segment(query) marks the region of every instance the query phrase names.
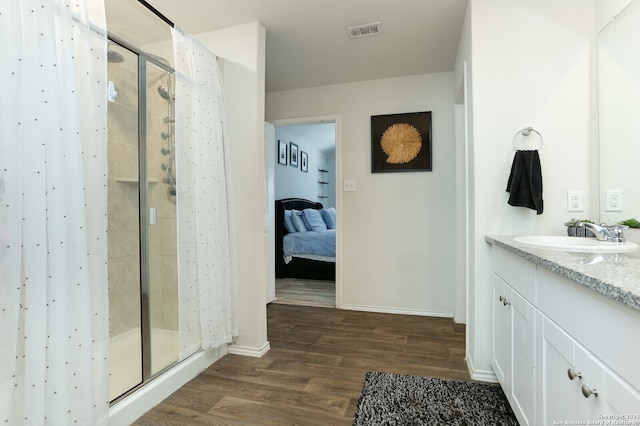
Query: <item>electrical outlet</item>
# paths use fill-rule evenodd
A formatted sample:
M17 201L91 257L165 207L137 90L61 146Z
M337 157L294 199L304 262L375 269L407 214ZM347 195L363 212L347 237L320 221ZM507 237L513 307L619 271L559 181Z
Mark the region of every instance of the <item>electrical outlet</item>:
M567 191L567 211L574 212L579 212L584 211L583 191Z
M605 194L605 211L615 212L622 211L622 190L607 190Z

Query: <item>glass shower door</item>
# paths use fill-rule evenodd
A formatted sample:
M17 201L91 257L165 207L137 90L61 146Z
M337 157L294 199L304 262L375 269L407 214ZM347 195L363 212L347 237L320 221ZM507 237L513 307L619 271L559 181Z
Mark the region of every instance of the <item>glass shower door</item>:
M150 209L148 233L149 237L149 303L150 339L150 374L155 374L178 361L178 294L177 261L175 165L174 154L174 78L173 74L151 63L147 63L147 159L148 197Z
M108 258L110 326L110 400L114 399L142 382L142 353L140 289L141 273L139 211L139 160L138 151L139 136L138 117L139 116L137 54L114 44L109 44L108 67L109 89L108 120Z
M132 46L113 42L109 46L108 76L109 80L108 145L109 178L108 182L110 345L110 400L116 400L178 361L178 304L175 163L173 159L174 145L174 131L173 72L167 63L149 55Z

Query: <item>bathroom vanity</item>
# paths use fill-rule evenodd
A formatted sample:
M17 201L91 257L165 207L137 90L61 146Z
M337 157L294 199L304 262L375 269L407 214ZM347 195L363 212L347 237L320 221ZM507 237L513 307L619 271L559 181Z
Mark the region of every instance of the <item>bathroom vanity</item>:
M512 236L487 236L486 241L491 244L492 281L492 367L521 425L586 424L640 424L640 251L624 253L577 252L528 247L515 242Z

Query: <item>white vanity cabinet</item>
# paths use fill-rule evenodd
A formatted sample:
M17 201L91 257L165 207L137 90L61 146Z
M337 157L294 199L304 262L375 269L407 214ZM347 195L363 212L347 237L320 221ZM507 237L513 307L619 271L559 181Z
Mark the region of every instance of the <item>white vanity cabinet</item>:
M511 349L510 345L511 327L510 315L511 309L504 301L507 300L507 294L511 292L511 288L494 273L492 277L492 328L493 332L492 339L492 357L491 361L492 367L500 383L504 386L510 382L511 375L510 372L510 353Z
M640 422L640 312L615 301L498 246L492 245L492 367L521 425L550 425L573 421L618 421L623 420Z
M627 382L556 325L544 315L539 315L537 321L539 341L537 355L538 423L545 425L560 421L578 421L587 422L597 420L601 421L612 420L611 424L616 424L614 420L623 420L640 422L640 393Z
M640 422L640 343L638 337L640 330L640 313L544 268L537 268L537 274L538 346L537 356L538 382L538 415L541 424L550 424L571 407L573 416L561 420L629 420ZM565 364L557 363L559 354L565 358ZM569 368L576 376L572 381L569 377ZM615 415L629 415L627 419ZM558 389L563 389L556 395L552 395ZM572 390L565 394L565 388Z
M534 368L535 340L535 311L533 305L529 302L505 280L518 281L517 287L527 294L532 295L524 286L533 286L533 282L517 278L526 275L533 277L535 273L534 265L520 258L516 258L504 251L495 251L493 257L494 272L493 276L492 315L493 334L492 341L492 366L518 420L521 425L534 425L535 405L535 372Z
M537 315L538 334L537 369L538 389L538 424L551 426L554 422L577 421L596 419L605 412L602 398L603 386L603 371L601 365L583 348L573 339L544 315Z

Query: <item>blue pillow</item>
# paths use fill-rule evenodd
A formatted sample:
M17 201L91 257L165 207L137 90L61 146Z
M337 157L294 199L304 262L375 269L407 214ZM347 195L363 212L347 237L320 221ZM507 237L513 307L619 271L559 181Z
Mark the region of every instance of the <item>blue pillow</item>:
M308 208L303 210L303 219L307 228L312 231L322 231L327 230L327 226L320 211L320 210Z
M292 217L291 210L285 210L284 213L284 225L286 230L291 233L297 232L297 230L292 220Z
M328 229L336 229L336 217L335 208L332 207L328 209L322 209L321 211L323 219L326 224Z
M291 218L293 223L295 227L298 232L307 232L308 230L305 224L304 223L302 216L302 211L295 210L291 210Z

